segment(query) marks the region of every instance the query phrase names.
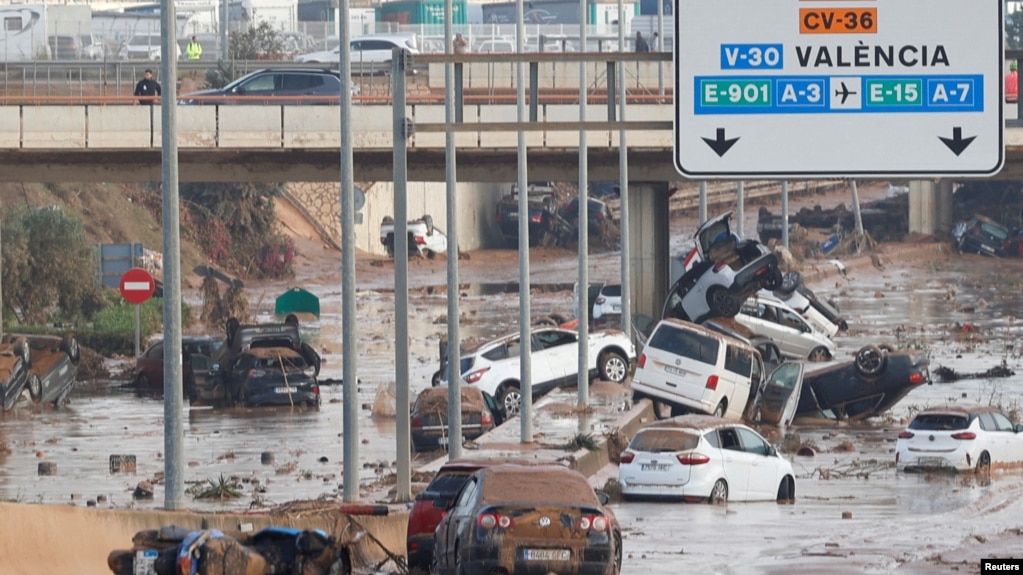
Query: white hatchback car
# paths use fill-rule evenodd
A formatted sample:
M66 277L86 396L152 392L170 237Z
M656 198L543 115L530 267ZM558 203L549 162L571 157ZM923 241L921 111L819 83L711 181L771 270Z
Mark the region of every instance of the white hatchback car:
M783 355L788 357L813 361L827 361L835 357L837 350L836 344L825 334L818 331L791 307L768 292L761 291L744 302L735 321L750 330L754 335L771 339L777 346Z
M413 33L395 33L393 34L380 34L357 37L350 40L350 61L354 69L371 68L375 71L387 71L392 60L394 48L400 48L411 54L419 54L417 35ZM305 63L326 63L337 64L340 59L340 46L330 50L310 53L297 56L294 62Z
M521 399L520 366L520 338L517 332L484 344L474 351L461 357L459 369L464 384L475 386L495 397L504 407L509 417L518 413ZM531 345L532 389L534 397L561 385L572 386L577 384L579 336L575 330L547 326L533 328L531 332ZM597 375L604 380L622 384L629 374L630 364L637 356L631 340L622 332L615 330L590 332L588 339L588 363L590 376Z
M1023 425L1015 424L1003 413L993 407L981 405L950 405L945 407L928 409L918 412L906 429L899 434L896 444L896 467L907 471L920 470L940 470L989 472L993 464L1001 468L1014 467L1023 467Z
M775 448L753 429L741 424L703 415L687 415L659 422L638 431L620 457L619 480L624 499L657 498L721 504L731 501L764 501L793 502L795 498L794 472L790 462L780 456Z

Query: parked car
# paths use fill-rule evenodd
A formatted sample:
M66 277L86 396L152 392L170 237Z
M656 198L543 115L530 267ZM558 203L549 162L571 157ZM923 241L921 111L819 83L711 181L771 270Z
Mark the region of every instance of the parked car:
M699 323L716 316L733 317L739 313L743 301L760 289L774 290L781 286L782 278L776 255L754 240L740 240L730 231L729 220L733 214L729 211L703 223L694 236L695 246L685 260L686 271L669 290L662 312L662 318L677 318Z
M417 568L425 573L430 571L433 555L436 529L454 502L456 496L474 472L486 466L492 466L508 463L506 459L495 460L487 459L457 459L445 462L424 490L417 494L408 518L406 539L407 563L410 570Z
M818 331L791 307L768 292L761 291L747 299L743 304L739 314L734 317L736 322L746 327L757 336L768 338L774 342L784 356L797 359L807 359L815 362L831 360L837 354L837 346L827 335Z
M225 340L219 337L207 336L183 336L181 342L182 354L189 358L192 372L198 383L205 384L212 375L211 369L214 359L218 357L225 344ZM164 342L160 340L151 344L137 357L132 381L136 388L142 391L150 391L162 393L164 383L163 379L164 367Z
M48 404L59 407L65 404L68 396L75 386L77 373L77 366L81 358L81 348L76 338L71 333L60 336L5 334L4 342L16 342L18 338L23 338L27 341L31 354L28 380L26 386L31 401L36 404Z
M233 81L222 88L204 90L183 95L178 100L179 105L220 105L243 104L270 105L336 104L340 101L341 87L340 73L336 70L304 68L274 68L257 70Z
M447 238L443 231L436 227L430 215L425 215L418 219L407 222L407 250L409 256L417 255L432 259L438 254L447 254ZM380 226L380 240L390 258L394 258L395 254L394 237L394 219L390 216L384 216Z
M1006 414L991 406L968 404L955 404L926 409L917 413L906 429L899 434L895 447L897 468L907 471L928 471L937 470L989 472L993 465L1003 468L1023 468L1023 425L1013 423Z
M621 284L609 284L601 282L590 283L587 293L587 302L590 312L590 318L596 322L607 319L607 316L613 315L617 316L622 313ZM575 284L573 291L573 309L579 310L578 284Z
M619 575L622 563L621 530L614 514L597 495L584 476L577 471L557 465L500 465L479 469L467 481L447 514L437 527L434 554L435 574L440 575L486 575L494 573L541 573L556 572L592 575Z
M411 33L393 33L391 34L377 34L357 37L350 40L350 61L353 69L361 71L376 72L390 72L393 48L400 48L408 54L419 54L417 34ZM296 63L340 63L340 46L329 50L300 55L294 58Z
M449 390L448 386L437 386L424 389L417 397L411 411L411 440L413 449L417 452L427 452L441 449L446 450L449 442L448 410ZM461 394L461 425L463 439L472 441L504 422L504 411L492 396L475 387L462 386L460 390Z
M871 344L860 348L853 361L835 364L804 375L797 414L806 416L821 415L836 419L859 420L876 415L888 410L915 388L930 381L927 355L917 350L896 350L886 345L879 346Z
M984 216L978 214L967 220L956 224L952 229L953 245L959 251L1002 257L1010 256L1018 257L1020 253L1010 251L1010 230L1004 226Z
M517 51L515 41L511 39L497 38L499 39L487 39L480 42L473 51L479 53L509 53Z
M776 501L780 503L792 503L796 498L793 466L766 439L746 425L701 415L687 415L652 424L639 430L620 457L619 478L623 499L629 500L641 498L669 499L716 504L743 501Z
M518 331L482 345L472 352L461 356L459 370L464 385L472 385L495 397L509 417L518 413L521 399L520 368L520 338ZM561 385L571 386L577 384L579 335L576 331L550 326L542 326L531 329L531 343L532 391L534 398ZM622 332L614 329L591 332L588 339L588 357L589 377L598 376L603 380L622 383L628 375L631 361L637 356L632 341Z
M94 38L91 34L80 35L76 34L60 34L49 36L48 41L51 57L56 60L101 60L103 56L103 47Z
M123 60L138 61L160 61L162 56L162 38L160 33L141 33L132 36L123 44L119 53L119 59ZM175 59L181 59L181 47L175 42Z
M631 384L635 401L648 397L655 403L655 411L660 418L668 408L671 416L694 412L738 420L753 409L750 403L754 400L765 374L765 367L759 353L750 343L690 322L670 318L661 321L656 325L640 354Z

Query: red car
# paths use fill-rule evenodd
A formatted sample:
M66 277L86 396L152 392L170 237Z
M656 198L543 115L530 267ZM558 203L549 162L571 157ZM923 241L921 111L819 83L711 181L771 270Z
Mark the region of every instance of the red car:
M160 340L149 346L136 360L133 381L138 390L162 393L163 389L164 349L164 342ZM184 336L182 340L182 351L190 356L192 370L196 378L204 380L209 376L211 365L219 355L224 345L223 338L207 336Z

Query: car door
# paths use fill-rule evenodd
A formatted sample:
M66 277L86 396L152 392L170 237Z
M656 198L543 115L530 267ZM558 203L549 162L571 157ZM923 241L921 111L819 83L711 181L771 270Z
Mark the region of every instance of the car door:
M736 430L742 443L743 454L748 458L749 471L746 500L761 500L774 498L779 482L777 464L777 458L771 456L771 446L759 435L746 427L737 427Z
M810 327L802 318L792 310L768 304L773 311L776 319L772 327L780 337L775 340L783 354L790 357L805 359L811 351L805 334L811 331Z
M747 499L748 486L751 470L751 455L744 451L737 427L729 426L718 429L718 442L720 446L720 455L722 459L722 471L729 488L728 499L732 501L742 501Z
M437 556L438 563L442 565L445 572L453 572L457 564L456 552L459 548L459 543L469 532L473 517L472 513L478 491L478 477L473 476L465 483L454 504L448 511L443 521L439 524L435 534L435 541L444 543L441 552Z
M992 453L992 463L1002 463L1013 464L1023 460L1023 451L1020 450L1020 439L1015 431L1014 426L1007 416L999 412L992 412L990 415L995 427L995 431L991 432L999 447L999 454Z
M280 86L280 74L274 73L266 73L254 76L236 87L233 95L252 97L261 96L274 96ZM234 103L251 103L253 102L235 101Z
M574 378L578 371L578 336L573 332L556 329L538 330L533 333L534 351L532 356L533 366L532 372L534 393L547 391L558 385L570 382L575 383Z
M768 379L761 395L755 412L754 421L762 424L781 425L789 425L793 418L800 398L803 376L805 368L803 362L788 362L782 364L773 370Z

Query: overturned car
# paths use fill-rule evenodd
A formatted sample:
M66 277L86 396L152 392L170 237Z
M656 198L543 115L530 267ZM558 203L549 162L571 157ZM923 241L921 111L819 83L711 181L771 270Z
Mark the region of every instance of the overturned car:
M695 246L685 259L686 272L670 287L662 312L662 318L676 318L699 323L714 317L733 317L738 314L744 300L761 289L774 290L782 286L782 274L778 267L777 256L755 240L740 240L730 229L729 221L734 212L729 211L703 223L694 236Z
M12 409L26 392L33 404L51 404L56 407L63 405L75 384L77 372L76 368L81 356L81 349L74 335L54 336L5 334L0 342L0 399L3 409Z

